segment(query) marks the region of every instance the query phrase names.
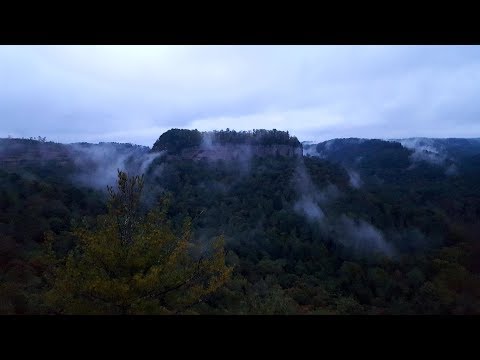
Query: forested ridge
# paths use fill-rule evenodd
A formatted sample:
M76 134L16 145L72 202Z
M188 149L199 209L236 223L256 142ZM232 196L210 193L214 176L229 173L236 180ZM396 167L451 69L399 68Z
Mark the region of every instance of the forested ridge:
M188 147L233 144L256 146L284 145L300 148L298 139L283 131L254 130L250 132L220 131L204 133L195 130L173 129L161 135L150 150L132 145L84 144L71 152L69 145L49 143L44 138L23 140L23 147L13 151L11 144L19 139L1 139L0 160L4 166L0 173L0 313L6 314L378 314L480 314L480 161L479 141L466 139L435 139L386 141L373 139L337 139L309 146L309 153L302 157L269 156L253 153L248 158L248 165L221 160L179 158L164 156L164 152L175 154ZM55 147L63 155L61 165L56 157L46 157L45 161L21 162L23 149L34 149L50 155Z
M284 131L272 130L256 129L252 131L245 131L225 130L206 132L201 132L197 130L177 129L172 129L162 134L152 147L152 151L162 151L166 150L170 153L178 153L187 148L193 147L217 145L260 145L264 146L275 145L288 145L294 147L300 147L301 145L297 138Z

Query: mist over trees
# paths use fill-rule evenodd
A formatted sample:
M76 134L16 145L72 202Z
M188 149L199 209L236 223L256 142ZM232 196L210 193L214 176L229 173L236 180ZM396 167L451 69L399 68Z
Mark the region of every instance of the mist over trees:
M0 170L0 312L7 314L74 313L128 314L475 314L480 313L480 248L477 235L480 228L480 153L475 142L442 141L443 153L457 168L456 174L447 175L445 165L413 157L414 150L394 141L359 139L338 139L316 145L316 151L302 157L271 155L254 149L259 146L284 145L296 148L301 144L286 132L258 130L250 132L221 131L205 133L194 130L173 129L161 135L152 148L153 158L148 158L149 150L119 145L122 150L109 153L122 166L131 166L132 171L116 173L116 186L108 190L71 181L81 167L73 161L60 164L57 157L68 145L38 142L38 150L51 157L46 162L22 161L22 150L14 152L1 140L0 158L7 166ZM173 157L155 154L178 154L186 148L233 144L252 145L246 165L233 161ZM99 146L99 158L89 156L102 169L101 153L108 147Z

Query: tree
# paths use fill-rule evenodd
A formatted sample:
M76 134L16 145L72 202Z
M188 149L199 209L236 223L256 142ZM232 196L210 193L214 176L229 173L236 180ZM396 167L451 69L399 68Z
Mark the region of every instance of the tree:
M53 250L53 239L51 235L47 237L45 258L50 267L47 273L47 281L51 286L44 294L45 303L50 313L71 314L172 314L183 313L224 284L231 274L231 269L225 265L225 260L222 237L218 237L206 251L199 252L198 246L194 246L191 240L191 221L186 218L180 235L176 234L169 222L166 215L168 203L143 215L139 212L140 198L143 185L143 178L138 176L130 177L124 172L118 171L117 191L109 188L110 197L108 214L98 217L96 226L92 229L84 224L73 231L78 239L78 246L64 257L57 258Z

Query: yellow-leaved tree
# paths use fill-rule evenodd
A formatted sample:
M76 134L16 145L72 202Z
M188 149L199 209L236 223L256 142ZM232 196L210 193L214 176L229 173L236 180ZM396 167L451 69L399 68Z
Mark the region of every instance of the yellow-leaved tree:
M57 257L53 249L53 236L47 236L47 249L45 258L49 265L46 278L49 286L43 297L49 313L60 314L178 314L184 313L194 305L202 301L205 296L214 292L228 280L232 269L226 266L223 242L223 237L219 237L205 250L199 253L192 242L191 222L187 219L180 234L175 233L166 216L166 205L142 215L139 211L140 199L143 186L143 177L136 176L130 177L124 172L118 171L117 189L109 188L109 209L107 214L98 217L96 226L92 229L84 225L76 228L74 232L78 240L77 246L64 257Z

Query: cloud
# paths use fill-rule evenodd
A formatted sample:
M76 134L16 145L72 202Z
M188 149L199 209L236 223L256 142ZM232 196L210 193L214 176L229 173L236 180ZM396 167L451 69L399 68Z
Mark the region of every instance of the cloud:
M395 249L390 243L386 241L381 231L370 224L362 220L355 221L344 215L342 215L339 220L339 233L341 234L338 238L341 243L346 246L353 249L358 254L368 254L376 252L381 253L389 257L395 255Z
M431 137L480 137L480 106L476 100L480 82L480 47L476 46L1 46L0 51L0 136L43 136L56 141L121 141L151 145L164 130L174 127L197 128L204 130L227 128L242 130L260 128L288 130L302 140L325 140L336 137L369 137L392 138L426 136Z
M293 179L293 184L298 196L298 198L294 204L294 211L306 217L309 221L322 224L326 216L321 207L327 206L329 203L340 195L338 188L334 185L330 184L321 189L320 189L315 185L303 160L304 159L297 159L297 163Z
M423 161L438 165L442 165L447 159L447 155L445 149L441 148L437 145L431 139L419 138L411 138L407 139L402 139L398 140L403 146L409 149L414 150L410 157L413 162Z
M349 176L349 182L352 187L357 189L361 187L363 184L363 182L359 174L355 171L351 169L346 169Z
M117 170L125 171L131 175L139 175L144 174L155 159L163 156L164 152L156 153L149 153L148 148L137 146L122 146L112 143L103 143L99 144L72 144L70 147L70 154L76 166L75 172L71 180L83 185L106 191L106 187L114 185L116 183L118 175Z
M294 209L296 212L306 216L308 220L317 222L321 222L325 217L324 213L318 204L311 198L307 196L303 195L294 205Z

